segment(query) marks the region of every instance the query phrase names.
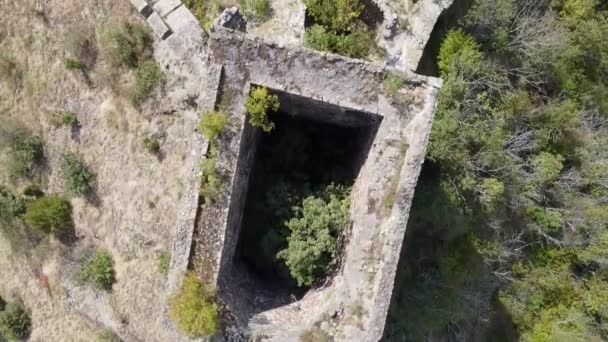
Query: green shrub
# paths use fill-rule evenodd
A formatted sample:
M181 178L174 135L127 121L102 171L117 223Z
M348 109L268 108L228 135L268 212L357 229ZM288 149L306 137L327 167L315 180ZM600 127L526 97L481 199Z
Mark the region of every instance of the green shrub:
M254 127L260 127L265 132L270 132L275 127L274 123L270 121L268 117L269 111L277 112L280 106L278 96L274 95L270 95L266 87L254 87L251 92L251 94L247 97L245 105L246 110L249 117L249 123Z
M34 136L22 129L19 129L15 132L11 132L9 135L10 153L8 162L9 172L13 177L19 177L26 176L32 169L34 165L42 160L44 155L43 150L43 145L42 141L38 136Z
M468 35L461 30L456 30L448 33L442 43L438 58L438 64L439 70L442 76L447 75L456 65L467 68L471 68L476 65L481 61L482 57L480 50L480 45L476 42L474 38Z
M64 59L64 66L66 70L85 70L86 68L85 64L75 59L73 59L68 57Z
M17 341L25 339L30 332L31 324L31 319L23 307L14 303L8 303L0 313L0 335L9 341Z
M76 154L72 153L65 153L62 160L61 169L64 182L64 187L67 192L76 196L83 196L88 194L92 189L93 175L84 163L79 160Z
M307 10L307 14L314 18L316 23L325 26L330 30L338 32L339 31L346 31L350 29L355 21L360 17L364 9L363 4L358 0L304 0Z
M152 60L147 60L139 64L135 73L136 78L134 87L130 92L129 96L132 103L138 105L151 95L156 88L160 85L162 76L161 70L157 63Z
M57 196L52 196L48 197L45 197L34 200L28 205L24 218L25 222L38 231L47 234L51 233L55 235L60 236L68 232L72 226L71 217L72 209L70 203L64 198Z
M114 268L113 270L114 262L110 253L104 250L97 250L89 260L85 262L78 274L78 281L82 284L91 284L94 288L102 290L110 290L115 281Z
M26 204L24 200L16 197L16 196L7 190L0 187L0 222L8 223L14 218L20 216L24 214L26 210Z
M391 97L395 97L403 86L404 84L404 79L400 74L394 73L389 73L386 77L383 83L383 86L385 93Z
M223 185L216 167L216 156L206 158L201 164L202 174L202 179L200 193L202 195L206 202L211 202L220 195L222 191Z
M278 253L277 258L284 260L285 264L288 268L291 275L297 282L299 286L310 286L328 271L337 252L338 239L348 221L348 215L350 203L349 190L330 185L322 194L305 198L299 206L294 207L294 217L285 223L291 232L288 238L288 247Z
M224 8L234 5L234 1L226 0L185 0L184 4L193 14L201 24L206 31L209 31L214 21Z
M160 143L158 139L152 136L148 136L143 139L143 145L145 149L149 152L153 154L157 154L160 150Z
M163 251L158 256L158 266L159 274L160 272L162 276L166 278L168 275L169 267L170 265L171 255L169 252Z
M308 47L321 51L327 51L355 58L362 58L367 55L373 41L373 36L371 31L363 27L356 28L350 34L340 34L332 31L328 31L325 27L316 24L305 31L305 42Z
M368 54L373 42L373 32L361 19L364 9L364 5L358 0L306 0L307 12L314 20L314 25L306 30L305 35L305 41L307 46L317 50L331 52L355 58L363 58Z
M228 123L228 118L226 114L221 110L217 111L213 111L207 112L202 114L198 129L210 142L213 142L218 135L222 132Z
M180 291L170 299L170 316L180 330L185 333L194 338L213 335L217 331L219 324L219 309L217 304L213 303L213 293L206 285L199 281L194 273L188 273L184 279Z
M63 111L55 114L52 119L52 124L56 127L63 127L67 126L71 128L73 128L77 127L80 123L75 113L67 111Z
M269 0L241 0L240 3L242 12L256 20L260 21L268 17L270 13L271 8Z
M153 41L150 35L147 27L143 24L124 21L117 24L112 22L101 35L101 52L103 57L115 68L125 66L132 68L137 67L139 63L151 55L151 49Z

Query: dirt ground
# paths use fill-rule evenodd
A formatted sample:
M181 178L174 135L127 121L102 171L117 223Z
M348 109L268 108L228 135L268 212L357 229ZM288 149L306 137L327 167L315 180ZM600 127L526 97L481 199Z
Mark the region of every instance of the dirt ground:
M166 281L158 270L158 254L169 250L182 190L181 178L183 161L189 152L190 124L185 124L180 111L164 104L163 96L180 81L165 73L165 91L161 91L139 108L134 108L119 90L132 81L133 76L126 71L114 84L115 92L108 84L103 61L99 60L88 81L77 71L67 71L62 64L65 56L64 40L69 30L90 30L94 32L121 17L142 21L129 2L124 0L72 0L24 1L0 0L0 51L13 56L23 74L17 87L0 82L0 125L15 123L26 126L44 139L46 165L41 177L36 180L47 194L64 192L58 165L64 152L76 152L95 174L95 195L93 200L72 199L74 224L77 241L70 247L56 241L46 240L30 253L16 253L0 235L0 296L9 299L21 299L31 313L33 330L30 341L94 341L103 329L110 328L128 340L159 341L172 340L165 316ZM86 251L98 247L110 250L115 260L116 281L111 292L96 292L89 288L74 286L73 276L79 259ZM68 110L76 114L80 122L80 129L57 128L50 124L51 114L61 110ZM144 149L142 139L151 134L161 138L161 157L154 156ZM9 179L5 167L0 162L0 183L15 191L21 190L30 182L22 181L15 183Z

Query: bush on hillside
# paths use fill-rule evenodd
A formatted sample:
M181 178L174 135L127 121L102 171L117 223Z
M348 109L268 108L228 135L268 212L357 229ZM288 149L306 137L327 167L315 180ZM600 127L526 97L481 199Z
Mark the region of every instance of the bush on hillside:
M61 236L69 232L72 227L72 222L71 217L72 209L70 203L64 198L57 196L51 196L49 197L44 197L33 200L27 207L24 217L25 222L37 231L47 234L53 234L57 236Z
M159 140L155 137L151 136L148 136L143 139L143 145L145 149L149 152L153 154L157 154L160 150L160 144Z
M20 177L27 176L32 169L34 165L41 162L44 156L42 140L37 136L32 135L24 129L19 129L14 132L9 132L9 143L10 151L8 165L10 174L14 177Z
M219 326L219 306L213 302L214 293L204 284L198 279L194 273L188 273L185 277L178 293L170 299L170 316L177 325L178 329L194 338L214 335Z
M75 113L68 111L63 111L54 114L51 121L55 127L65 127L76 128L80 123Z
M61 169L64 182L65 191L76 196L83 196L89 194L92 189L93 175L82 161L81 162L75 153L65 153L62 160Z
M80 283L92 285L94 288L102 290L110 290L115 281L114 266L114 262L110 253L104 250L97 250L89 260L85 262L77 276Z
M13 303L8 303L0 313L0 335L9 341L17 341L25 339L29 333L31 328L31 320L27 312L20 305Z
M130 91L129 96L131 101L134 105L138 105L152 95L153 92L158 88L161 83L162 77L162 73L157 63L152 60L145 60L138 65L135 75L135 85Z

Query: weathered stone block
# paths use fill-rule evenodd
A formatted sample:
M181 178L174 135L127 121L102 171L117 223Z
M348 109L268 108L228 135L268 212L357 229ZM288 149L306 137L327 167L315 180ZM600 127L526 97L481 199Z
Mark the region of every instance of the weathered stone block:
M147 18L152 12L152 10L148 3L144 0L129 0L132 4L140 14Z
M153 4L153 6L154 10L163 18L177 8L183 4L180 0L161 0Z
M147 18L147 22L151 27L154 32L159 38L164 40L165 39L171 34L171 32L169 28L164 22L160 16L155 12L154 12Z
M181 6L176 9L170 13L168 15L165 19L172 31L187 36L204 35L204 32L198 21L194 16L185 6Z

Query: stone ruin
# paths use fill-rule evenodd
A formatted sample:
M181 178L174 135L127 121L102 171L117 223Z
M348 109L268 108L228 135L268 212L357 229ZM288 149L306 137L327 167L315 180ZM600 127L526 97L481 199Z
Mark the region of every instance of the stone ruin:
M200 162L209 157L209 143L195 131L192 136L195 146L185 166L189 175L182 181L188 189L182 200L182 210L176 222L168 289L173 294L186 270L194 270L202 280L216 287L218 296L224 306L223 331L212 339L237 341L249 340L296 341L306 336L315 340L330 336L337 341L378 341L382 336L412 198L425 153L440 84L439 79L414 74L411 70L415 68L438 15L451 1L421 0L397 9L386 0L374 0L384 17L377 43L387 49L387 66L315 51L284 42L298 40L304 28L304 15L293 15L301 20L299 29L284 30L295 37L270 39L215 25L208 34L200 26L196 19L179 0L131 0L137 11L143 15L157 37L155 57L164 68L176 72L192 85L188 94L174 94L194 101L201 111L217 108L220 103L230 116L230 126L217 145L217 160L224 182L224 192L219 200L203 205L200 195ZM290 117L352 130L353 163L349 166L356 178L353 188L349 227L346 232L337 268L325 281L297 298L284 289L274 287L257 279L237 255L240 240L248 190L262 132L251 127L245 117L244 102L253 86L264 86L279 97L282 111ZM396 96L388 96L383 89L383 82L388 73L399 72L405 79L404 85ZM397 32L403 9L410 13L408 32ZM219 22L231 22L235 11L223 15ZM235 28L244 29L245 24L238 21ZM176 340L188 340L177 333ZM174 329L167 320L167 329Z

